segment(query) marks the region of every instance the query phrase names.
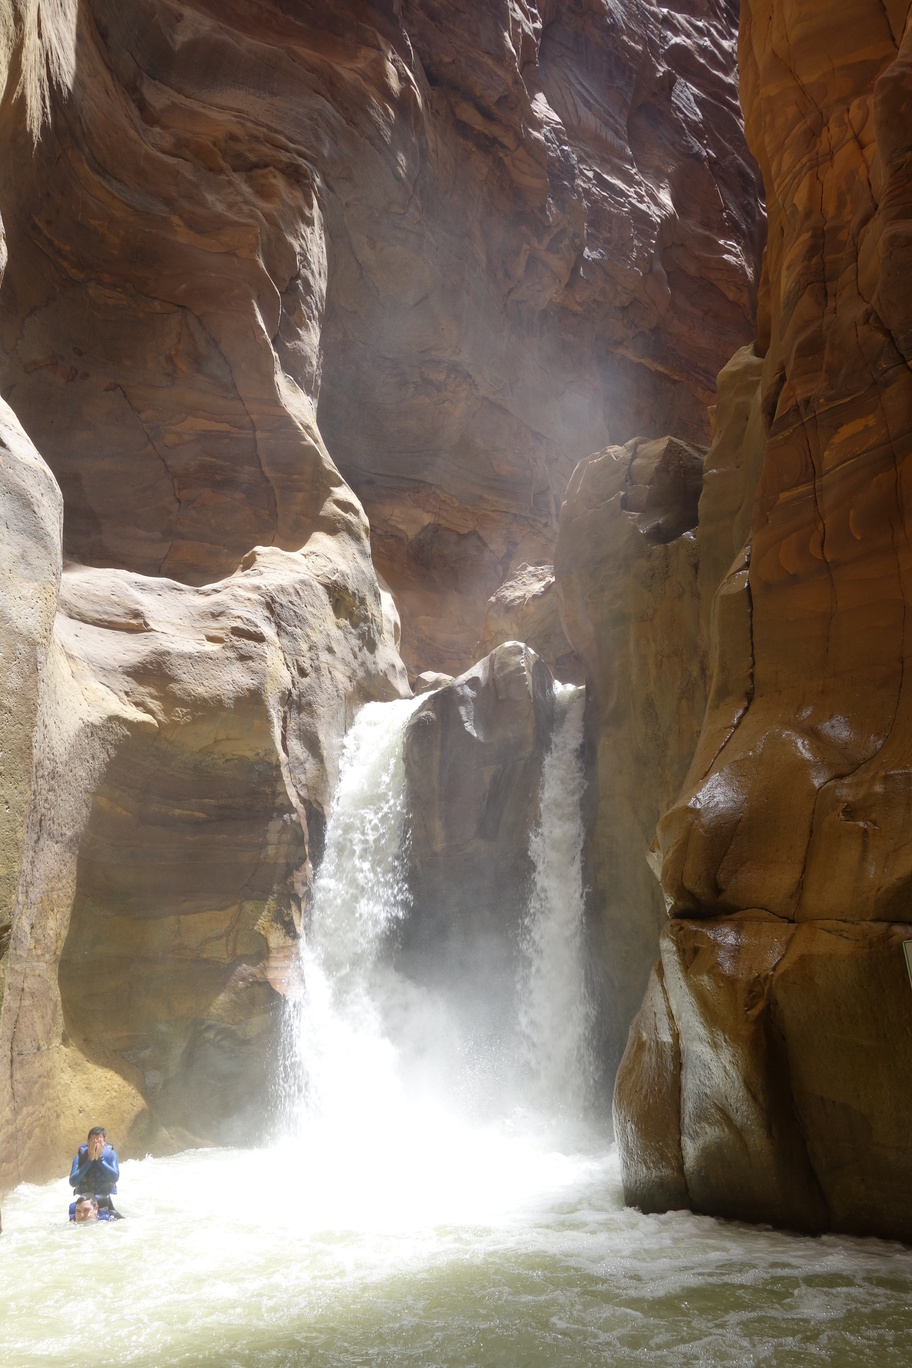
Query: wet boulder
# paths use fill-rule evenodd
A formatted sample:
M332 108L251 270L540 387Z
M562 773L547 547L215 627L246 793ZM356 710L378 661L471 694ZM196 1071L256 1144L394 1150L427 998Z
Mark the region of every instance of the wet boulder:
M542 763L549 746L554 715L553 682L547 666L530 648L516 641L501 645L463 675L428 696L409 720L404 751L410 836L408 856L412 909L402 928L396 955L401 968L423 983L461 985L478 1018L492 1021L512 1006L521 921L527 905L531 881L530 834L538 818Z

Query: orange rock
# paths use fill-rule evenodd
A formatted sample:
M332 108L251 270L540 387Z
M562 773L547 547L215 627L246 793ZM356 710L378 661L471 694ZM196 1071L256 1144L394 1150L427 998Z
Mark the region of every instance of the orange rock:
M584 662L587 685L587 734L591 738L589 794L593 812L587 864L600 919L595 972L604 985L601 1053L610 1077L621 1055L629 1024L645 988L666 906L646 859L658 815L676 793L687 770L705 705L705 662L699 649L698 554L694 537L704 452L672 439L605 449L582 462L573 475L562 510L555 569L566 637Z
M742 28L742 79L749 135L763 167L768 189L770 341L762 379L769 429L753 520L749 580L752 674L750 699L735 720L722 724L712 705L690 782L661 827L665 888L675 908L709 914L759 905L786 917L903 920L912 876L904 836L911 720L903 668L910 648L903 625L912 593L903 456L912 440L912 354L869 303L882 288L880 262L894 288L903 270L912 273L912 210L898 220L898 184L909 171L895 147L909 58L897 55L898 18L879 4L854 3L848 22L833 27L823 6L810 10L781 1L770 8L746 6Z
M908 303L912 288L912 168L908 154L912 79L912 34L908 4L859 0L842 7L785 0L750 0L742 6L740 57L748 137L765 175L770 230L760 314L763 369L754 401L743 399L742 492L735 477L727 500L747 541L720 583L724 522L703 504L698 544L714 544L700 616L709 629L711 685L701 736L683 790L659 824L662 882L672 917L662 937L663 975L681 1060L662 1047L667 1033L649 1000L633 1029L616 1096L628 1199L654 1205L656 1192L681 1183L675 1154L663 1155L655 1140L656 1116L680 1096L681 1159L689 1200L697 1211L796 1226L912 1239L908 1095L900 1084L912 1050L912 1000L902 947L912 917L910 639L906 627L912 602L908 476L912 451L912 347ZM749 529L744 518L759 451L763 456ZM643 1102L636 1093L641 1073L660 1101ZM659 1175L644 1172L643 1153L653 1155Z
M912 995L903 952L904 925L833 922L796 925L749 910L738 917L697 922L673 917L662 935L662 961L634 1025L618 1077L615 1105L627 1200L650 1211L685 1205L707 1214L817 1231L827 1228L908 1240L912 1237L911 1167L908 1143L912 1104L900 1081L912 1062Z
M93 8L59 4L24 36L28 99L6 103L0 187L11 261L0 301L0 369L3 391L56 475L65 495L67 554L85 564L115 566L201 585L224 577L253 544L298 550L312 533L358 520L340 471L370 516L375 559L403 610L403 651L411 669L456 672L469 666L488 599L519 564L553 559L558 507L575 462L608 442L671 431L702 441L717 367L753 331L754 279L762 229L756 170L747 154L737 108L730 4L713 0L695 18L692 3L518 8L507 0L412 0L393 8L346 1L301 12L268 1L198 0L177 7L103 0Z

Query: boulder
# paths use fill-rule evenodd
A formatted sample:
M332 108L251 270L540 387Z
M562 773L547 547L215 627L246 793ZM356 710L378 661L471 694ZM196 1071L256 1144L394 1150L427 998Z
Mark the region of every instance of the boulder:
M542 762L550 745L554 711L552 678L545 664L527 646L513 642L501 645L469 671L429 695L414 711L406 731L404 753L409 814L408 879L412 904L397 941L397 963L412 979L444 989L451 988L478 1035L493 1034L513 1017L521 928L528 905L532 872L529 845L532 828L538 820Z
M583 664L568 642L560 618L560 607L553 567L550 563L531 566L523 564L517 569L488 601L480 639L473 653L480 659L496 647L508 641L521 641L532 647L546 663L554 676L562 682L583 683Z

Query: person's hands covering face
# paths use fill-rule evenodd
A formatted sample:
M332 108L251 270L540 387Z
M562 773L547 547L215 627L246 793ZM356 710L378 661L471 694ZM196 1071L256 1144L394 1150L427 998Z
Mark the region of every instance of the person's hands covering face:
M104 1139L99 1135L94 1135L88 1142L88 1158L91 1160L96 1160L101 1158L104 1144Z

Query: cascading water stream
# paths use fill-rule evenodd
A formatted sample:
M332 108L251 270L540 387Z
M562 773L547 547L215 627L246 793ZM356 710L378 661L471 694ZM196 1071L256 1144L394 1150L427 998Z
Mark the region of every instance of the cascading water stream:
M592 1008L586 988L581 802L585 783L581 753L585 691L579 687L555 684L556 722L552 746L544 762L539 822L533 831L530 846L534 875L524 942L526 968L519 996L520 1026L531 1076L530 1091L540 1108L549 1108L563 1115L578 1116L590 1102L593 1068L591 1054Z
M285 1065L286 1139L274 1146L255 1134L251 1149L194 1152L122 1163L119 1205L128 1218L112 1226L67 1226L67 1181L19 1189L5 1201L0 1251L0 1362L13 1368L69 1368L102 1360L109 1365L234 1365L238 1368L346 1368L355 1362L369 1368L579 1368L580 1364L716 1365L821 1363L904 1367L912 1354L912 1258L900 1246L836 1237L802 1238L674 1212L648 1217L624 1207L615 1155L590 1135L588 1151L563 1123L585 1109L589 1084L589 1008L585 999L580 827L582 694L557 687L554 737L543 771L540 818L530 848L534 876L519 961L518 1020L508 1042L520 1067L517 1087L504 1090L500 1116L480 1123L464 1105L457 1072L466 1063L447 1004L397 971L389 953L392 932L410 910L402 862L405 827L402 733L415 702L367 706L358 717L346 748L310 925L301 948L302 992L289 1007Z
M393 1048L383 1032L380 1009L377 956L388 931L408 911L409 897L401 864L406 823L402 745L404 728L417 700L366 705L349 733L341 761L339 781L329 819L324 857L315 883L313 913L300 944L301 989L289 999L284 1030L283 1100L287 1131L293 1134L319 1119L348 1127L357 1117L385 1115L398 1089Z
M290 1132L300 1134L316 1125L347 1132L356 1124L415 1127L427 1122L435 1082L437 1120L443 1095L450 1105L473 1090L458 1075L460 1025L448 1009L462 985L450 981L446 998L416 986L392 967L386 952L390 933L411 907L402 858L407 826L403 740L408 719L420 700L365 706L348 735L328 824L324 859L316 879L313 916L300 947L301 990L289 1003L286 1025L286 1110ZM501 1089L501 1119L519 1108L543 1121L579 1116L588 1101L590 1012L585 987L580 806L584 782L580 755L584 690L555 684L555 729L543 770L539 819L529 846L534 877L519 960L515 1040L507 1038L488 1064ZM513 1067L508 1087L504 1087L502 1054L512 1049ZM478 1059L471 1061L477 1091ZM420 1081L413 1065L421 1060Z

